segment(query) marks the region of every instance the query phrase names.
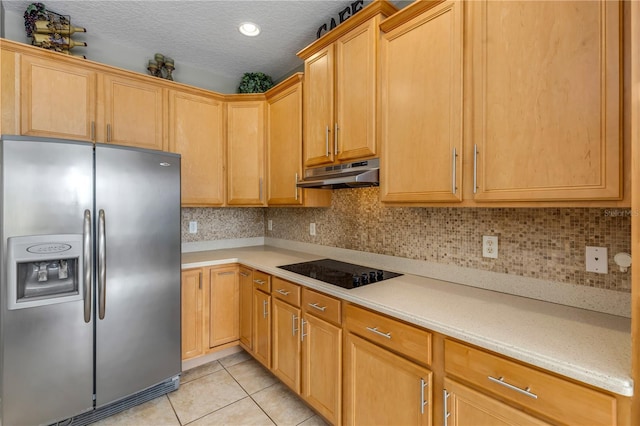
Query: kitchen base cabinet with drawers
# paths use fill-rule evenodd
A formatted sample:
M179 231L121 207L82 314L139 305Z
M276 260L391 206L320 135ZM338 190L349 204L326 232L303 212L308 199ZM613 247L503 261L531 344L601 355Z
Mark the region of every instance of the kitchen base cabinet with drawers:
M271 343L272 336L271 331L271 276L260 271L253 271L253 292L252 351L252 356L267 368L271 369L271 352L272 348Z
M449 424L464 425L477 425L480 419L501 418L504 424L520 424L528 417L515 413L511 406L541 420L547 420L553 424L587 425L592 426L617 424L616 407L617 401L615 397L587 387L474 347L446 339L444 344L445 370L446 374L444 396L445 418L448 412L456 421ZM469 383L469 388L460 386L453 379ZM547 424L540 420L539 424Z
M343 378L344 394L344 422L349 425L386 425L391 424L414 425L432 425L432 402L433 373L425 366L431 363L431 333L379 314L346 303L345 314L344 374Z

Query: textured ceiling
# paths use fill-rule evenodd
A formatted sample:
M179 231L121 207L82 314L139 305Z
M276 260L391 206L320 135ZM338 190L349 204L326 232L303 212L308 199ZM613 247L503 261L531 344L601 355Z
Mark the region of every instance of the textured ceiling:
M301 0L296 1L262 0L157 1L99 0L70 1L64 0L43 0L49 10L71 16L73 25L87 27L88 33L76 39L85 40L91 48L91 37L98 37L135 48L145 49L151 53L160 52L175 59L177 68L182 64L187 64L195 68L205 69L222 76L233 77L241 76L245 72L261 71L277 79L291 72L303 63L295 56L296 52L315 40L317 29L354 1L352 0ZM240 34L237 27L243 21L253 21L261 27L262 33L256 37L247 37ZM5 9L22 14L31 1L2 0Z

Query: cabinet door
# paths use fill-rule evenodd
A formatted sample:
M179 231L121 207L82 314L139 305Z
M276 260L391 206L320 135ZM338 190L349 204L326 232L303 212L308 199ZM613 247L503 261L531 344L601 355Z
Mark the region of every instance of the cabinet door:
M343 161L376 155L376 80L379 19L371 19L351 31L336 42L336 116L334 128L334 149L338 160Z
M236 266L231 267L219 268L209 268L210 299L209 332L209 348L239 340L239 289L238 270Z
M268 168L268 188L267 201L269 205L298 205L302 204L301 190L296 186L298 180L302 178L302 86L300 82L291 87L267 102L268 132L267 146Z
M101 86L103 91L100 101L100 106L104 109L102 115L102 125L98 130L99 140L109 143L158 150L164 149L163 139L164 101L163 97L164 90L161 85L137 79L105 74L102 78L103 82Z
M461 200L462 130L462 2L448 1L429 10L383 35L381 43L381 181L381 200L389 202L456 202Z
M224 119L223 102L213 97L197 95L190 93L171 90L169 94L169 151L181 153L181 200L183 206L220 206L224 204Z
M203 354L203 275L200 269L182 271L181 279L181 317L182 339L182 359L187 359Z
M500 426L519 425L550 425L527 414L522 411L509 406L499 401L449 379L445 378L444 383L445 391L445 416L448 416L447 420L447 424L453 426L467 426L490 425Z
M271 296L259 290L253 289L253 296L253 353L255 358L267 368L271 368Z
M253 307L253 285L252 270L247 268L241 267L239 273L240 298L239 302L240 306L239 318L240 326L240 334L239 338L241 343L245 349L251 352L253 347L252 342L252 329Z
M300 393L300 340L299 335L300 309L294 307L280 300L273 298L273 336L272 347L273 351L272 368L273 373L284 383L297 393Z
M345 424L358 425L431 425L432 417L432 373L425 368L398 356L355 335L347 333L345 340L345 370L344 374L345 396Z
M21 88L21 134L25 135L90 141L94 140L94 129L96 117L96 73L90 70L61 61L22 55L20 84Z
M311 315L305 314L301 323L302 357L302 389L301 396L324 417L332 424L340 424L341 414L342 388L341 384L342 372L342 329Z
M264 205L264 168L265 158L264 154L265 144L264 114L265 108L265 101L239 101L227 103L228 125L227 133L228 167L227 177L228 181L227 204L232 205L260 206Z
M471 111L473 127L471 139L476 146L477 180L475 201L514 200L574 200L617 199L621 197L621 44L620 2L603 0L583 2L503 2L487 1L469 2L470 29L469 40L472 54Z
M310 167L334 162L333 134L334 130L334 47L331 45L313 55L305 61L304 100L304 140L303 144L304 166Z

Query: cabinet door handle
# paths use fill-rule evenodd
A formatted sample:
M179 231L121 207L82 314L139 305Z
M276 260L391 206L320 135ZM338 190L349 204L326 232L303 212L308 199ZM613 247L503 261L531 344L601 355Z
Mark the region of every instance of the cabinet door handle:
M296 315L292 315L292 336L296 336L295 335L297 331L297 329L296 327L298 318Z
M199 288L201 291L202 287L202 279L203 275L201 271L199 274Z
M508 388L517 392L521 393L534 399L538 399L538 396L530 391L530 387L523 389L509 383L505 381L503 376L496 378L488 375L488 379L493 382Z
M450 395L450 393L448 393L446 389L443 389L443 409L444 417L443 422L444 426L448 426L448 418L449 418L451 414L448 410L448 399Z
M372 327L366 327L367 330L383 337L388 338L386 339L391 339L391 332L385 333L381 331L378 330L378 327L370 328Z
M268 302L267 300L263 300L263 318L266 319L268 315L267 308Z
M456 192L456 174L457 154L455 146L453 149L452 162L452 192L455 196Z
M319 306L318 303L309 303L309 307L310 306L320 311L324 312L326 310L326 306Z
M263 180L261 177L259 180L259 200L262 201L263 199Z
M329 127L327 124L326 129L325 141L326 147L326 156L328 157L330 156L329 143L329 135L330 129L329 131Z
M93 120L91 123L91 140L94 141L95 141L95 123Z
M338 124L336 121L334 128L334 152L336 156L339 152L338 147L338 131L339 129Z
M478 155L477 144L474 144L474 148L473 167L473 193L476 194L477 192L477 159Z
M291 293L290 292L283 289L278 289L275 291L285 296L287 296Z
M110 143L111 141L111 125L109 124L107 124L107 143Z
M307 322L303 319L301 319L301 332L300 334L301 338L301 342L305 341L304 340L304 337L308 335L304 333L304 327Z
M428 401L425 401L425 388L428 384L425 380L421 378L421 414L424 414L425 410L425 407L428 403Z
M294 188L295 192L295 199L297 202L298 198L298 189L297 185L298 181L298 173L295 173L295 184Z

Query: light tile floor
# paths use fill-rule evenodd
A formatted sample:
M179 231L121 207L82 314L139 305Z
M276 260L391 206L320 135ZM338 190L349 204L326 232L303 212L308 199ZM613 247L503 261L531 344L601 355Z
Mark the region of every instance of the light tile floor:
M185 426L242 425L277 425L326 426L324 420L310 409L292 392L246 352L242 351L182 373L180 388L176 391L95 423L96 426Z

